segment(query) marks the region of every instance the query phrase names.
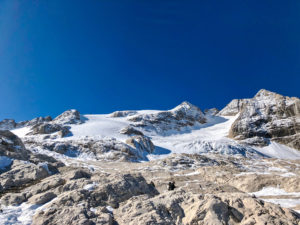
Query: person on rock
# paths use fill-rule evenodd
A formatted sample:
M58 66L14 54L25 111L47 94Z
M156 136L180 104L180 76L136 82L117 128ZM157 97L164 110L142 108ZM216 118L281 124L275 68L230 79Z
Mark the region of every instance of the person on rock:
M170 190L174 190L176 188L175 183L175 181L170 181L168 184L168 188L169 192Z

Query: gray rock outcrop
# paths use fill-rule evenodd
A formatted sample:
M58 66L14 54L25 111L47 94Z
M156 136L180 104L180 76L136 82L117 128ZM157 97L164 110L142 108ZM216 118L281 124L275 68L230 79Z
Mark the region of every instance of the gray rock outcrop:
M138 112L134 111L116 111L112 113L109 115L112 117L125 117L134 115Z
M146 157L145 156L146 154L150 154L154 152L155 147L150 138L145 136L141 136L137 135L138 136L133 136L125 141L129 145L130 145L135 148L137 152L136 154L140 156L142 159Z
M72 109L64 112L58 116L53 120L53 123L58 124L64 124L62 125L69 124L79 124L84 122L81 119L80 114L77 110L73 109Z
M36 125L31 128L32 131L27 134L28 135L48 134L53 134L51 133L60 132L57 134L61 137L63 137L65 136L69 133L69 129L68 127L57 124L49 123L41 123Z
M254 137L267 138L300 150L300 102L299 98L292 97L292 98L283 96L266 90L260 90L255 96L255 97L247 101L240 110L240 115L233 124L230 131L230 137L240 140L252 138Z
M28 160L29 158L29 151L26 150L24 145L20 138L11 132L7 130L4 131L0 130L0 156L6 156L10 158L18 159L23 160Z
M5 119L1 121L0 122L0 130L10 130L18 128L20 128L28 126L33 126L37 124L39 124L45 122L49 122L53 119L49 116L45 116L47 117L38 117L33 119L29 121L28 120L19 122L15 122L15 120L11 119Z
M218 113L219 116L233 116L237 115L250 100L251 99L233 99L229 104Z
M130 126L129 126L127 127L126 127L121 130L120 131L121 134L125 134L130 136L133 135L138 135L143 136L144 134L140 131Z
M157 112L158 113L142 114L138 115L128 118L129 121L135 122L134 126L142 128L146 130L153 130L159 133L164 133L170 131L178 131L184 128L193 126L197 124L202 124L206 122L206 119L202 111L197 107L187 102L183 102L172 110Z

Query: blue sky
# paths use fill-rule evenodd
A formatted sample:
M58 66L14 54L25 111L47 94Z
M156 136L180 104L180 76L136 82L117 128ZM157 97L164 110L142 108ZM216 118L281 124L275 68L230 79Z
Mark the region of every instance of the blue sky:
M49 1L27 0L0 0L0 120L7 118L14 118L19 121L47 115L55 116L68 109L75 108L82 113L108 113L116 110L137 109L170 109L186 99L202 109L214 107L222 108L233 98L252 97L259 89L264 88L290 96L300 96L300 1L257 1L253 0L213 1L152 0L147 1L105 0L71 1L53 0Z

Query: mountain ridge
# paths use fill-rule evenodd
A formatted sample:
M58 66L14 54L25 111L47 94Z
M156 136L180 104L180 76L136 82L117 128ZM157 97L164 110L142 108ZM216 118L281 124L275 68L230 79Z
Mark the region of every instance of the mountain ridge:
M133 224L228 224L300 224L300 218L300 175L300 151L296 150L299 133L297 127L299 116L299 99L286 97L262 89L252 98L244 100L232 100L221 112L214 108L204 111L188 102L184 102L169 110L141 110L119 111L108 114L96 114L82 115L76 110L67 110L53 119L49 117L41 117L28 121L17 123L11 119L0 122L0 224L12 225L79 224L118 224L122 225ZM169 185L175 181L175 187Z

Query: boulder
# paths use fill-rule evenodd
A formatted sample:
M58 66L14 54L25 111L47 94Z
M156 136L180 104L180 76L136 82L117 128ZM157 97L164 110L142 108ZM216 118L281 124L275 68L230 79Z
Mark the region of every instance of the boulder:
M121 134L125 134L130 136L133 135L138 135L143 136L144 134L140 131L130 126L123 128L120 132Z
M62 137L66 136L70 132L68 127L57 124L49 123L41 123L43 124L38 124L32 127L32 131L26 135L48 134L53 134L51 133L59 132L59 136Z
M29 203L33 204L34 205L42 205L48 202L57 197L57 195L51 191L49 191L47 192L35 195L29 199Z
M40 180L50 175L48 171L41 165L36 165L32 163L16 160L14 160L10 170L1 174L0 175L0 184L1 186L0 193L8 190L13 188L16 189L21 189L29 185L38 180Z
M132 137L126 140L126 143L131 146L135 148L137 150L137 154L142 158L144 158L144 155L147 154L151 154L155 150L155 146L154 145L149 137L145 136L135 135L137 136L132 136Z
M11 132L7 130L4 131L0 130L0 156L6 156L10 158L18 159L23 160L28 160L29 158L29 151L26 150L24 145L20 138Z

